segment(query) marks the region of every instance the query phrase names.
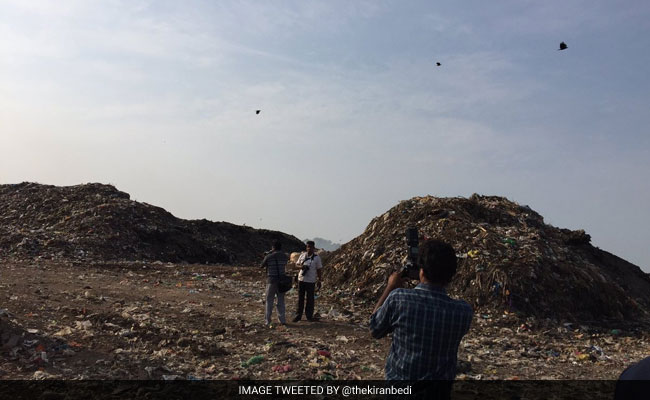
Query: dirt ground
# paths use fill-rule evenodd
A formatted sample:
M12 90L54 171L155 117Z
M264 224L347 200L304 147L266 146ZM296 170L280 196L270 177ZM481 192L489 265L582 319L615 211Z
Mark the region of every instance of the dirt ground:
M304 321L269 327L264 326L264 278L261 270L251 267L149 263L92 264L54 262L0 263L0 351L0 379L382 379L384 363L391 339L373 340L366 327L372 304L324 286L316 301L316 310L323 318L318 322ZM459 379L615 379L627 365L646 356L649 352L647 332L610 328L596 328L551 321L537 321L510 314L499 315L477 314L470 332L462 342L459 352ZM287 316L290 321L296 304L296 293L293 289L287 296Z

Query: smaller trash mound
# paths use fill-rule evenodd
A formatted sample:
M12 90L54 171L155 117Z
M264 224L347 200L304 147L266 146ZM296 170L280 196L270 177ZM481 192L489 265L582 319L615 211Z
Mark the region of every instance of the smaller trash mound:
M573 231L554 227L544 223L543 217L527 206L521 206L502 197L473 195L469 198L454 198L418 197L404 201L370 222L364 233L332 253L329 258L327 279L340 290L353 290L359 297L377 299L384 289L388 275L400 266L407 252L405 233L407 226L417 226L421 238L437 238L450 243L456 251L459 261L458 271L448 289L451 295L464 299L480 312L501 311L517 312L528 315L601 324L609 321L648 322L650 306L650 278L636 266L590 245L590 236L582 230Z
M129 194L119 191L112 186L95 183L74 186L60 187L30 183L22 183L14 185L0 185L0 256L21 259L72 259L106 261L127 260L131 261L142 260L181 263L259 263L264 251L268 250L274 240L280 240L288 252L299 250L305 246L299 239L281 232L255 229L224 222L213 222L205 220L185 220L177 218L162 208L130 200Z

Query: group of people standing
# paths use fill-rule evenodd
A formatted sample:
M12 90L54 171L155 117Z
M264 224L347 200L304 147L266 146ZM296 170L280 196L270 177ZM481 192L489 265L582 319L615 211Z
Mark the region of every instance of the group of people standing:
M388 380L453 380L455 375L458 347L462 338L469 330L473 314L471 306L465 301L451 299L444 289L451 281L457 270L457 261L454 249L443 241L428 239L420 245L418 254L419 284L413 289L401 289L406 277L400 272L393 273L370 318L370 331L373 337L380 338L392 333L392 343L385 369L385 375ZM301 253L296 265L300 270L298 281L299 298L293 322L300 321L304 313L309 321L314 321L314 293L316 288L320 289L322 280L322 261L316 253L313 241L307 241L305 252ZM288 259L287 255L281 251L281 243L275 242L272 251L265 257L261 265L267 272L265 323L270 326L273 306L276 296L279 321L286 325L284 293L280 293L278 289L280 276L284 275Z
M378 301L370 319L370 330L373 337L380 338L392 333L393 339L386 365L386 378L390 380L453 379L455 375L458 345L469 329L473 314L472 308L465 301L451 299L444 289L456 273L457 263L454 249L447 243L437 240L428 240L420 245L417 264L419 268L419 284L413 289L402 289L405 278L401 272L392 273L382 296ZM314 321L314 292L322 286L322 261L316 253L313 241L307 241L305 252L301 253L296 263L299 270L298 303L293 322L300 321L304 313L308 321ZM277 296L278 316L281 324L286 324L284 293L279 292L280 277L284 274L289 260L278 241L273 244L272 250L262 261L261 267L266 268L267 274L265 323L270 326L274 301Z
M390 381L410 380L425 383L419 387L428 399L433 392L436 398L450 398L451 386L456 374L457 355L460 342L470 328L473 316L473 309L467 302L450 298L445 290L456 273L457 259L454 249L449 244L439 240L427 239L419 247L416 265L419 271L419 283L412 289L402 288L407 278L401 271L391 274L384 291L370 317L369 326L371 335L375 338L381 338L392 333L392 341L385 368L385 378ZM322 280L322 261L316 253L313 241L307 241L305 252L301 253L296 264L299 269L299 297L294 322L300 321L304 312L309 321L314 321L314 293L316 288L320 289ZM286 324L284 296L278 289L279 277L285 273L285 268L289 260L286 254L281 251L281 242L275 242L271 253L265 257L261 267L267 268L266 307L265 321L270 325L273 305L276 295L278 316L282 324ZM647 383L641 385L639 380L650 379L650 356L624 371L617 384L615 398L634 399L647 397Z
M314 314L316 289L320 290L322 286L322 261L319 255L315 253L315 241L306 241L306 251L301 253L295 265L301 270L298 274L298 302L296 312L292 321L297 322L301 320L304 313L308 321L318 320ZM265 324L270 326L274 302L277 296L277 305L278 319L282 325L286 325L285 301L284 294L279 289L280 277L286 274L286 267L289 261L287 254L282 251L282 245L280 241L273 242L271 253L267 254L262 262L261 267L266 269L267 280L266 291Z

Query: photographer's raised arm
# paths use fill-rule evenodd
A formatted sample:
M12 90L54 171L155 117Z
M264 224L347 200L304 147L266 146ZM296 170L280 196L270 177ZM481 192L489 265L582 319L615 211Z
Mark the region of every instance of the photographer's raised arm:
M388 278L388 283L382 295L379 299L372 313L374 314L383 304L391 291L402 286L403 280L401 272L397 271L390 275L389 280Z

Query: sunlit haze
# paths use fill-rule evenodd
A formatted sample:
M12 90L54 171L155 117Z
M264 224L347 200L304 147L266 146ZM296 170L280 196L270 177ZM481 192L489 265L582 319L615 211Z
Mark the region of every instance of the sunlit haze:
M286 232L302 239L316 236L343 243L361 234L370 220L403 200L423 195L468 197L473 193L504 196L543 214L546 222L562 228L585 229L592 237L592 243L650 271L650 139L650 2L644 1L406 1L44 1L0 0L0 183L31 181L60 186L92 182L110 183L138 200L162 207L181 218L223 221ZM558 50L562 40L569 48Z

